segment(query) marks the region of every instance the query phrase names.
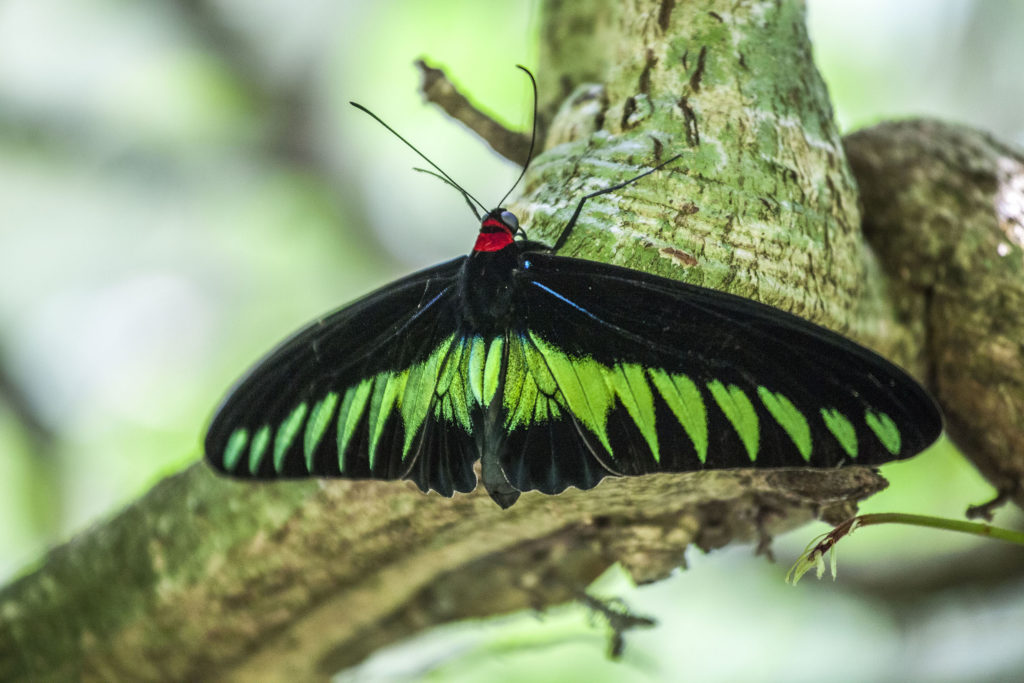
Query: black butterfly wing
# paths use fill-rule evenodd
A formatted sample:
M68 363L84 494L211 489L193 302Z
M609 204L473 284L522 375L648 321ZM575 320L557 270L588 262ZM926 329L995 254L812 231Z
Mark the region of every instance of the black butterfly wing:
M477 483L471 466L478 455L470 434L470 418L463 377L467 344L460 330L462 317L458 287L463 257L404 278L302 329L261 360L232 389L215 414L205 440L206 458L215 469L233 476L257 479L293 478L310 476L389 479L410 478L424 491L432 489L450 497L453 491L470 491Z
M585 373L584 365L573 367L552 362L551 356L558 355L544 337L536 336L528 320L549 316L553 322L560 313L558 304L545 309L541 301L541 307L534 309L534 315L522 318L506 337L507 353L505 379L502 390L504 439L499 455L501 468L512 487L520 491L538 490L546 494L558 494L570 485L585 490L595 486L608 474L625 474L611 467L610 444L603 449L594 431L586 427L593 413L575 373ZM568 364L588 362L581 357L566 360ZM566 368L568 373L558 373Z
M853 342L802 319L754 301L601 263L535 253L522 256L515 289L518 326L510 334L510 359L504 393L508 447L502 452L502 468L516 489L556 492L570 485L589 489L606 473L632 475L654 472L743 467L831 467L847 464L873 465L914 455L933 443L942 431L942 417L929 395L899 368ZM521 349L522 363L514 363L514 349Z

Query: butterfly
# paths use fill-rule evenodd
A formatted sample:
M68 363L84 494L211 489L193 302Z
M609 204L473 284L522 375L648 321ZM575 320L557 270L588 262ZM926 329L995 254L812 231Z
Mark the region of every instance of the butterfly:
M943 418L929 394L900 368L846 338L787 312L744 298L613 265L557 255L589 199L624 187L675 161L676 157L620 184L585 195L553 246L529 240L514 214L503 207L484 212L472 252L398 280L306 326L264 357L233 387L216 412L205 438L205 458L214 469L230 476L259 480L305 477L412 480L422 490L449 496L476 488L475 462L480 460L480 479L494 502L507 509L527 490L556 495L569 487L589 490L606 477L728 468L830 467L879 464L916 455L941 435ZM470 205L485 208L428 159L440 178L460 191ZM407 144L413 146L365 108L357 105Z

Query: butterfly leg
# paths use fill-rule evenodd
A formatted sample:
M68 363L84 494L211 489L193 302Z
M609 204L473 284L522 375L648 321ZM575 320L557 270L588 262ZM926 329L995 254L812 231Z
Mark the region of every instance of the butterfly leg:
M612 192L628 185L648 175L657 171L680 158L683 154L679 154L644 172L627 180L613 186L596 191L586 195L581 198L572 216L559 236L551 250L552 253L558 252L564 245L568 238L580 215L584 205L587 200Z

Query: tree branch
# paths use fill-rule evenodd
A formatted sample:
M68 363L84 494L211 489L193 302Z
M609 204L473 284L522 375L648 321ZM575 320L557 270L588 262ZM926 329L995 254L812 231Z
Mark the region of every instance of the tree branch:
M920 365L926 366L928 382L947 415L947 432L995 487L1024 508L1024 153L977 131L932 120L882 124L853 134L844 141L866 206L865 232L890 277L892 299L913 331Z
M460 92L441 69L430 66L420 58L415 63L421 74L420 90L425 98L441 107L449 116L462 123L478 135L498 154L521 166L526 164L530 143L530 135L509 130L473 105L467 97Z
M386 644L441 622L566 602L616 560L644 581L660 578L682 563L683 551L693 541L708 549L733 541L757 538L757 519L766 519L769 532L779 532L823 513L837 520L850 512L848 502L872 494L884 485L880 477L861 467L837 471L712 472L607 481L591 492L570 491L556 497L528 493L508 512L498 509L483 490L449 499L423 495L410 484L379 482L244 484L218 478L202 463L164 481L123 513L52 552L40 569L0 591L0 679L7 681L48 679L217 680L322 680Z

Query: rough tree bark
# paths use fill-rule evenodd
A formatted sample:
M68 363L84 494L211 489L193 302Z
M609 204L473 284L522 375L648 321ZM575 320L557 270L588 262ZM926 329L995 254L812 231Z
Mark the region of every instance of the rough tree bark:
M548 0L542 20L541 99L546 151L534 163L515 208L534 239L554 238L578 195L622 180L675 153L685 154L672 168L590 204L564 252L617 263L757 298L844 332L905 365L937 391L953 427L998 486L1009 490L1021 480L1022 335L1021 156L969 132L937 126L874 129L848 139L848 149L858 165L874 242L863 240L856 185L834 125L826 90L811 61L802 3L795 0L762 3L593 0L586 3ZM421 494L407 483L319 482L255 485L224 481L199 464L161 483L121 514L50 553L37 570L0 591L0 679L316 680L357 662L384 645L444 621L564 602L618 560L640 581L658 580L680 564L691 542L706 549L759 538L817 517L836 522L886 483L870 470L693 473L609 480L590 492L570 491L554 498L531 493L503 512L481 490L449 500ZM975 368L981 377L957 370L956 350L977 341L988 334Z

